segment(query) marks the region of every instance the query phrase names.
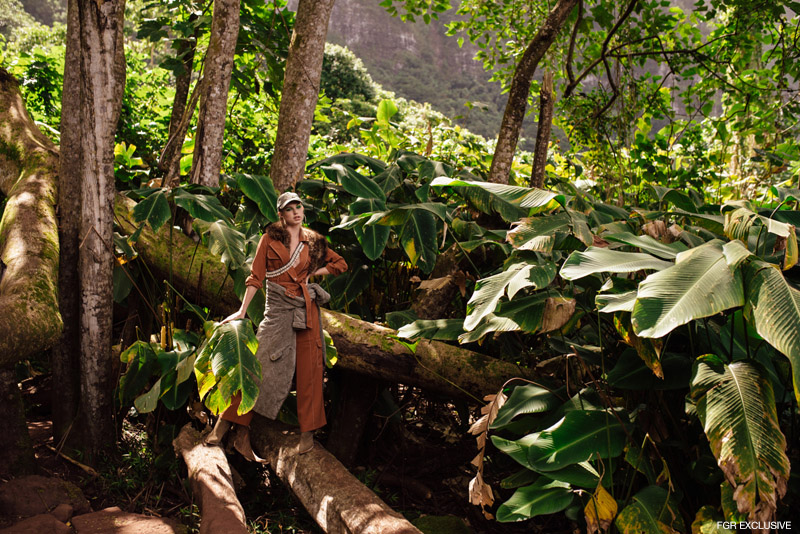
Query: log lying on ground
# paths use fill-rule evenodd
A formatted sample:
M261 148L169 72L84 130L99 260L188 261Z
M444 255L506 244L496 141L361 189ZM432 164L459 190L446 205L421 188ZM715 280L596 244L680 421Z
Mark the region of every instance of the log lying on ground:
M16 80L4 70L0 69L0 190L7 199L0 226L0 257L7 267L0 283L0 365L9 365L50 347L57 341L63 326L59 311L57 293L59 254L58 231L56 215L58 158L58 149L36 126L27 113Z
M267 460L275 473L289 487L319 525L328 534L350 533L369 534L421 534L419 530L387 505L353 476L337 459L318 444L306 454L298 455L296 451L300 434L291 434L286 426L257 415L251 424L251 440L255 452Z
M173 442L176 453L181 455L186 463L194 495L199 501L201 516L200 534L213 534L217 533L234 534L248 534L244 511L237 498L233 485L231 470L223 449L219 447L208 447L203 444L199 433L187 423Z
M338 367L396 383L417 386L453 397L470 396L481 399L485 394L498 391L506 380L513 377L534 378L533 371L459 347L435 341L421 340L413 353L395 338L396 331L329 310L323 310L325 329L331 334L339 354ZM163 228L156 234L146 225L140 235L136 250L155 274L168 278L171 257L173 270L172 279L175 286L191 300L196 299L196 303L215 306L214 313L226 315L238 309L240 302L233 290L233 283L226 274L226 267L204 247L179 232L173 232L171 244L168 235L168 228ZM131 212L135 203L131 200L118 194L115 209L116 219L124 231L131 235L136 228Z

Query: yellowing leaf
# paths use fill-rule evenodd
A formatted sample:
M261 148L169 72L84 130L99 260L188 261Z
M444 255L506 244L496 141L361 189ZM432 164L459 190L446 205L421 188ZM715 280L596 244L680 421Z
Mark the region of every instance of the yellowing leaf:
M598 485L596 490L587 504L584 510L587 526L587 534L593 534L597 532L605 531L610 527L613 520L617 513L618 507L614 498L606 491L602 485Z

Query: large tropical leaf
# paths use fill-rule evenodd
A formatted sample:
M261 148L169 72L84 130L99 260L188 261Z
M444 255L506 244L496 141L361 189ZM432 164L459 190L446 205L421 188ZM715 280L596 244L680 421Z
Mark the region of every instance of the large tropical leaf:
M190 386L185 384L192 373L196 357L194 350L188 350L178 353L174 352L168 353L161 351L158 356L162 367L162 375L147 393L135 398L134 405L139 413L146 413L154 411L160 398L167 408L173 410L178 408L184 404L191 390Z
M431 186L436 187L451 186L480 188L492 194L505 201L529 210L529 214L552 210L565 203L565 197L560 194L540 189L522 187L496 183L471 181L442 177L438 177L431 182Z
M512 230L508 232L507 239L514 247L523 250L531 250L545 252L551 252L554 244L556 231L568 232L572 223L572 219L568 213L562 212L553 215L525 218L518 222Z
M359 173L347 166L337 163L323 166L321 168L325 175L331 180L341 184L345 191L357 197L364 198L371 198L385 200L386 196L380 186L374 180Z
M133 210L133 217L136 222L148 221L153 231L157 231L162 225L170 219L171 215L170 207L166 197L166 191L162 189L154 192L136 204Z
M277 205L276 204L278 195L269 176L237 173L232 174L244 195L254 201L263 215L272 222L278 221Z
M380 257L388 241L391 229L387 226L375 225L368 226L358 226L353 229L365 255L371 260L374 260ZM385 209L385 202L380 199L364 199L360 198L350 204L349 208L352 215L358 215L381 211Z
M194 194L182 188L175 188L173 192L175 204L186 210L193 218L209 222L220 220L231 222L233 218L232 214L221 204L217 196L210 195Z
M729 238L742 240L746 242L750 236L752 227L757 224L765 228L767 232L776 235L784 253L783 270L789 269L798 262L798 243L794 225L786 223L758 214L749 201L730 202L726 205L739 206L725 214L725 233ZM756 245L761 240L757 238Z
M203 236L207 236L208 249L213 253L220 256L223 263L233 270L239 269L244 265L245 259L244 249L245 247L245 238L243 234L228 224L224 221L220 220L211 223L201 220L197 220L193 223L196 230Z
M332 304L337 308L342 308L356 299L363 291L369 287L371 278L371 274L368 266L363 265L355 269L352 269L335 277L326 280L328 290L332 297Z
M498 411L497 416L491 424L489 429L499 429L511 422L517 415L535 413L539 413L547 411L555 407L561 402L557 394L563 392L563 388L556 392L542 387L536 384L522 384L515 387L508 399Z
M648 254L617 251L598 247L590 247L584 251L577 251L572 253L563 264L560 273L563 278L570 280L578 279L595 273L604 272L622 273L633 272L645 269L652 270L659 270L666 269L674 264L654 257Z
M463 319L436 319L434 320L416 320L409 324L405 325L399 329L397 335L402 338L413 340L419 338L454 341L464 332L463 325Z
M619 232L621 233L605 234L601 236L607 241L611 241L623 243L631 246L639 248L643 251L659 257L663 259L674 260L678 253L688 249L683 243L678 242L667 244L661 242L648 235L635 235L628 232Z
M746 290L746 315L752 320L758 334L790 360L792 369L795 397L800 401L800 292L789 284L780 271L770 264L759 261L750 261L745 268Z
M555 276L556 268L554 263L534 264L520 262L512 265L504 272L479 280L476 284L474 292L467 305L468 314L464 323L464 329L468 331L473 330L483 318L494 311L501 298L507 294L511 299L522 288L531 286L536 289L540 289L550 284Z
M622 510L616 518L615 525L621 534L676 534L684 531L683 521L676 505L670 495L665 489L658 486L648 486L633 496L631 503Z
M626 438L622 423L613 415L603 411L572 410L565 413L564 417L551 427L543 431L532 434L515 441L506 440L497 436L491 438L494 445L524 466L537 471L546 472L559 470L569 465L594 459L620 456L623 452Z
M744 303L741 273L739 269L731 271L720 243L716 241L678 254L676 265L657 273L651 274L639 285L637 298L632 315L632 323L635 333L641 337L655 338L662 337L677 327L697 318L708 317Z
M727 364L713 354L698 358L694 368L690 396L696 403L697 413L703 425L713 453L728 482L735 488L734 494L738 509L752 520L765 520L774 516L777 499L784 495L789 475L789 461L785 453L786 441L779 427L773 392L766 375L756 363L745 360Z
M240 391L242 395L242 400L238 410L239 415L253 409L257 397L261 378L261 366L255 356L257 341L249 320L238 320L216 326L213 331L209 340L200 352L195 367L201 398L205 397L205 403L215 414L225 410L230 404L231 396Z
M147 386L152 376L159 368L157 355L150 344L142 341L137 341L120 354L121 362L128 364L125 373L121 376L118 391L118 397L121 405L127 405Z
M511 498L500 506L497 511L497 521L502 522L520 521L540 515L552 514L563 510L571 504L574 496L569 484L544 478L531 485L520 488L513 494Z
M436 222L433 215L429 211L423 210L411 210L400 232L400 242L413 267L418 266L424 273L429 274L434 268L438 251Z

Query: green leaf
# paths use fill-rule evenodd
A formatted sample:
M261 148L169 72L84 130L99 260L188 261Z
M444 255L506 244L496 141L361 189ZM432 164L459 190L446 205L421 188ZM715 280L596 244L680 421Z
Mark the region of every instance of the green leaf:
M746 303L745 313L754 325L757 332L771 345L786 356L791 363L794 389L796 399L800 400L800 326L800 291L791 286L779 270L766 262L752 261L745 266L746 292Z
M400 328L397 333L398 337L412 340L419 338L454 341L464 332L463 325L463 319L437 319L435 320L417 320Z
M388 241L391 229L386 226L373 225L369 226L355 227L354 231L363 251L370 261L374 260L380 257ZM380 199L366 199L360 198L350 204L349 208L352 215L357 215L385 210L385 202Z
M348 167L338 163L334 163L320 167L324 174L331 180L341 184L345 191L357 197L368 199L374 199L385 200L386 196L378 183L372 179L361 174Z
M113 299L115 303L122 303L129 294L134 285L125 271L126 267L115 262L113 272Z
M564 510L572 503L573 495L569 484L545 479L541 479L532 485L520 488L513 494L511 498L500 506L497 511L497 521L502 522L520 521L540 515L552 514Z
M201 393L201 398L205 397L206 406L214 413L220 413L229 407L231 397L239 391L242 395L242 401L236 413L242 414L248 412L254 407L261 381L261 365L255 356L257 342L250 320L237 320L215 326L209 340L201 350L195 368L196 374L202 375L202 380L198 378L198 386ZM217 395L207 395L212 387L216 389ZM210 380L208 374L213 375Z
M429 274L434 268L438 251L436 223L433 215L429 211L418 209L410 211L407 219L400 232L400 241L403 248L410 261L412 266L418 266L424 273Z
M683 521L677 507L666 490L658 486L648 486L636 494L632 499L631 503L620 512L615 521L615 525L621 534L639 534L643 533L654 534L673 534L684 531Z
M790 468L786 452L786 440L780 429L773 392L768 379L758 364L747 360L738 361L728 365L715 356L707 355L698 359L694 368L690 396L696 403L697 413L703 425L713 453L728 482L733 486L738 509L752 520L763 517L772 517L776 509L776 500L785 494Z
M508 232L507 239L514 247L523 250L530 250L544 252L551 252L555 239L555 232L559 230L565 232L569 232L569 226L573 223L569 213L562 212L557 214L530 218L525 218L518 222L512 230Z
M196 357L194 351L187 351L180 353L166 353L161 351L156 355L161 360L159 364L162 368L162 375L149 391L135 399L134 406L141 413L148 413L154 411L160 398L169 410L177 409L185 403L191 390L190 385L185 385L178 391L177 389L191 377Z
M556 407L560 402L556 393L535 384L523 384L515 387L508 399L499 410L495 419L490 426L490 429L499 429L511 422L512 419L518 415L523 414L539 413L547 411Z
M474 329L482 319L495 310L501 298L508 293L509 298L513 298L516 293L523 288L532 286L536 289L540 289L550 284L555 277L556 267L554 263L550 262L539 265L522 262L511 265L506 271L480 280L476 283L475 290L467 305L468 314L464 323L464 330L469 331Z
M384 99L379 103L377 109L377 114L376 116L378 124L388 126L390 119L399 111L396 105L393 101Z
M560 275L567 280L576 280L595 273L605 272L622 273L633 272L645 269L654 270L659 270L671 267L672 263L654 257L648 254L617 251L598 247L590 247L585 251L574 251L567 259L562 266Z
M637 291L633 290L627 292L614 294L610 293L606 294L602 293L596 295L595 301L598 311L605 313L610 313L620 311L632 312L637 296Z
M477 187L489 192L505 201L530 210L531 214L551 210L565 203L565 196L545 190L487 182L470 181L443 177L438 177L431 182L431 186L436 187L450 186L469 187Z
M208 248L214 254L221 256L221 261L225 264L232 270L239 269L243 267L245 260L244 250L245 246L245 238L243 234L225 222L221 220L210 223L200 220L195 220L194 225L199 234L204 236L208 233Z
M277 204L277 193L269 176L263 175L259 175L236 173L232 175L244 195L255 202L258 206L260 211L269 221L274 222L278 221Z
M133 210L133 217L136 222L147 221L155 233L165 223L171 218L172 214L166 196L166 190L162 189L151 194L136 204Z
M327 281L329 292L332 296L332 303L335 308L343 308L348 304L354 301L363 291L369 287L371 278L371 274L367 265L363 265L358 268L350 270Z
M120 404L124 406L129 404L147 385L155 372L159 369L157 356L149 343L141 341L137 341L127 349L121 353L120 358L123 362L128 364L125 372L120 379L118 393Z
M603 239L622 243L639 248L643 251L659 257L663 259L674 260L678 253L687 249L687 247L679 242L668 244L661 243L648 235L637 236L627 232L621 232L623 233L607 234L602 235Z
M744 304L741 271L737 269L731 272L719 241L715 241L679 254L675 265L658 273L651 274L639 285L637 298L631 318L634 331L639 337L656 338L662 337L677 327L695 319L707 317Z
M539 472L555 471L570 465L592 459L616 457L622 454L626 438L624 430L619 420L611 414L603 411L572 410L565 413L564 417L553 426L543 431L529 435L517 441L511 441L495 436L491 437L493 444L524 466Z
M232 214L222 206L217 196L193 194L181 188L175 188L173 191L175 204L185 209L193 218L202 220L208 222L213 222L219 220L223 220L230 223L233 219Z

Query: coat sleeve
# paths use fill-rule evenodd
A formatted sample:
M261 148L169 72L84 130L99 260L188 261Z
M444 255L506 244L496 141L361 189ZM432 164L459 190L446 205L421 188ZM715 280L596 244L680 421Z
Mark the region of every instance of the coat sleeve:
M338 275L348 270L348 265L344 259L330 248L327 248L327 251L325 261L325 266L330 274L334 275Z
M257 247L256 254L251 266L251 273L246 280L246 286L252 286L258 288L262 287L266 272L266 265L267 249L269 241L268 235L264 234L261 238Z

